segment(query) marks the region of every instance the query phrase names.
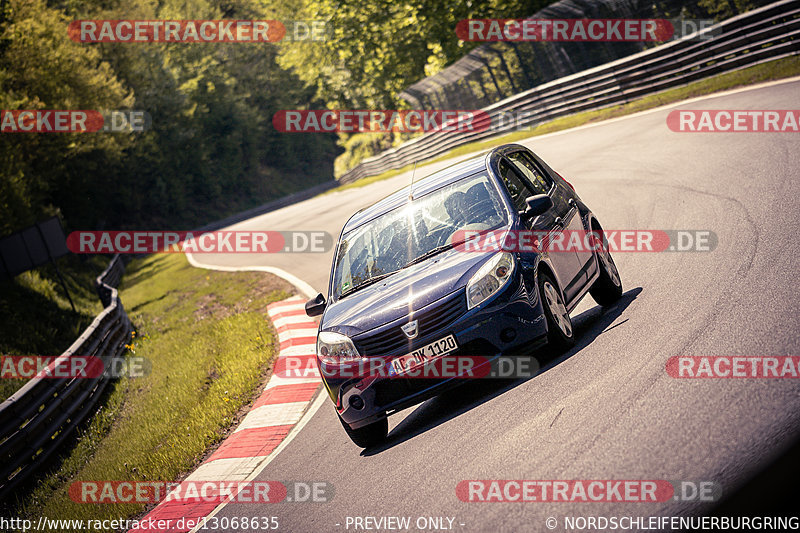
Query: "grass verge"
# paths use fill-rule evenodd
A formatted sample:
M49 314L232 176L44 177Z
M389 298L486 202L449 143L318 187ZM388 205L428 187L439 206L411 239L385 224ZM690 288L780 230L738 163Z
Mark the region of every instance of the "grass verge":
M568 129L583 125L631 114L695 97L762 82L800 75L800 57L795 56L772 61L732 72L717 75L682 86L643 97L628 103L591 111L587 111L559 118L540 125L531 130L518 131L480 141L464 144L432 159L418 162L429 164L483 150L487 150L495 146ZM399 169L391 170L331 189L323 194L365 186L411 170L414 165L408 165Z
M229 273L192 268L181 254L161 254L134 261L129 265L120 290L122 300L136 328L131 352L150 361L152 371L144 377L122 379L114 383L104 405L81 433L74 447L63 455L59 469L45 474L32 492L17 505L18 515L36 520L40 516L69 519L114 519L134 517L145 510L143 504L85 504L73 502L68 495L69 485L75 481L98 480L180 480L203 458L209 448L221 440L242 413L242 407L250 404L261 390L269 363L277 352L277 339L266 317L266 305L292 295L292 286L277 277L255 272Z
M7 356L37 355L42 356L58 356L72 344L103 308L95 291L94 280L108 264L108 258L100 256L89 258L69 255L58 260L57 264L76 309L72 309L52 265L48 265L20 274L13 279L0 281L0 354ZM27 379L4 379L0 380L0 401L4 400L26 383Z

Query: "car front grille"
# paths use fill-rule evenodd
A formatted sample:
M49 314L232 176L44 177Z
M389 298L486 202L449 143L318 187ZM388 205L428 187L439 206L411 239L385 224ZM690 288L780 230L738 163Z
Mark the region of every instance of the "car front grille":
M414 319L418 320L418 326L419 330L417 338L424 338L429 334L445 328L466 312L466 302L464 291L460 290L420 311L415 312L401 321L397 321L390 326L383 329L379 328L355 337L354 342L363 356L380 356L391 352L401 346L408 346L410 341L402 331L401 326Z

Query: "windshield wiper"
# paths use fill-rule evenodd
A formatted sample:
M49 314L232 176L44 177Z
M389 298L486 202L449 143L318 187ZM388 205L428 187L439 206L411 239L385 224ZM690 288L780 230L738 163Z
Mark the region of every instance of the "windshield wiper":
M421 255L412 260L405 264L402 268L405 268L411 266L454 247L459 243L449 243L436 247Z
M382 274L372 277L365 281L345 291L340 294L339 298L342 298L365 287L375 283L383 279L396 272L396 271L386 273Z

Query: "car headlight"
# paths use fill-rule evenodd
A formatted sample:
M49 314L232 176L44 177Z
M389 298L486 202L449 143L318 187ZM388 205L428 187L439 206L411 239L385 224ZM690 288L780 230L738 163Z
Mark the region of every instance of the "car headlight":
M483 302L503 287L508 282L512 275L514 268L514 259L512 254L508 252L503 252L497 254L480 268L472 277L468 283L466 290L468 309L473 308Z
M351 339L344 335L333 332L319 332L317 342L317 352L323 364L340 364L360 361L363 359L355 347Z

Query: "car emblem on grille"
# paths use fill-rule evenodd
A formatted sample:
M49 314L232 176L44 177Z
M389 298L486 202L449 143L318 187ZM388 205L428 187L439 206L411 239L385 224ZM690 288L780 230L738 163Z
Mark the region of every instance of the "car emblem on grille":
M414 320L402 326L401 328L403 332L409 339L415 339L418 335L418 320Z

